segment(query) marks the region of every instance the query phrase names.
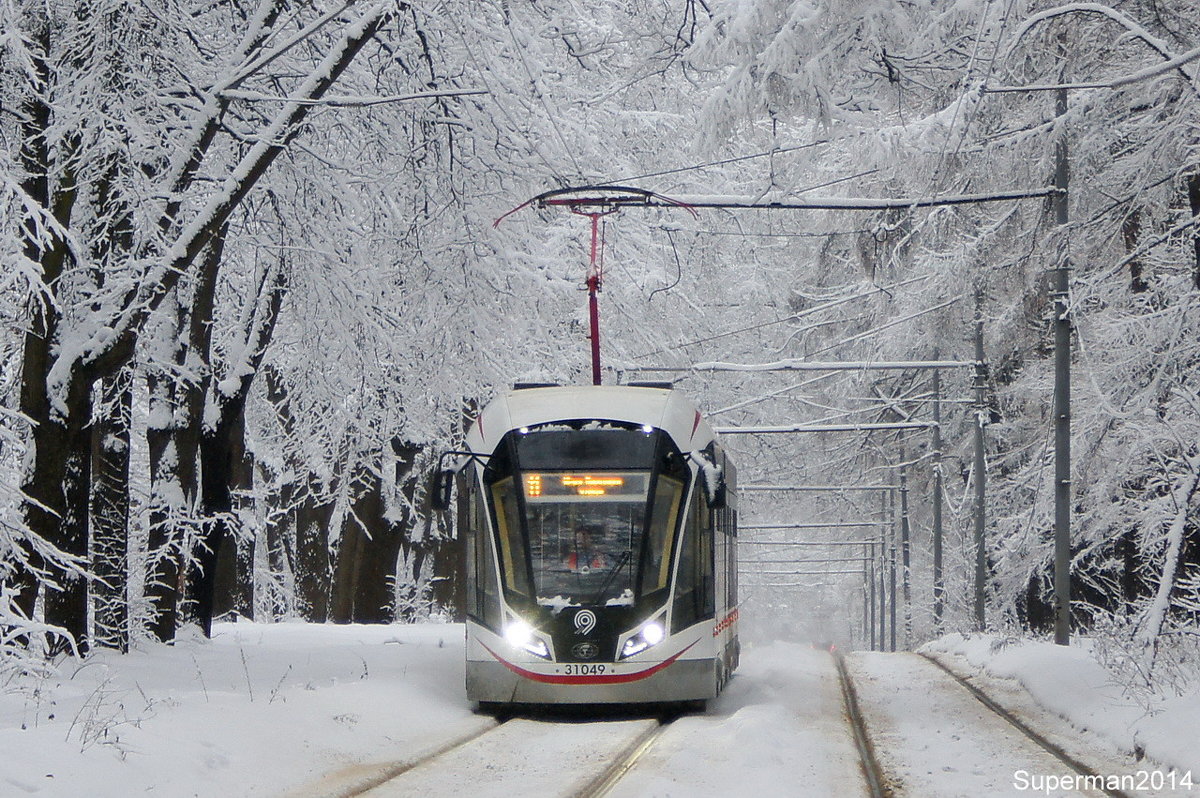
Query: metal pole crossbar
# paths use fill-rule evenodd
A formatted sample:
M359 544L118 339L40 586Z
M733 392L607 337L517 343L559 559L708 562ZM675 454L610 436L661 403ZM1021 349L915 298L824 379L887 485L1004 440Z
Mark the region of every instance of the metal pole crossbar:
M788 576L792 576L812 573L813 572L789 570L750 570L752 571L739 570L739 574L748 575ZM860 574L862 571L852 571L848 573ZM835 573L843 573L841 572L832 572Z
M762 560L741 560L739 565L753 564L754 565L777 565L798 564L821 563L828 563L861 562L862 557L855 557L851 558L804 558L784 559Z
M829 570L807 571L791 571L786 574L790 576L815 575L821 576L836 575L863 575L863 569L857 569L855 570Z
M812 361L788 359L779 361L755 364L741 364L717 361L697 363L688 367L637 367L626 369L627 371L665 373L708 372L772 372L795 371L843 371L898 370L972 368L976 365L973 361L934 360L930 361Z
M864 432L884 430L926 429L936 426L934 422L910 421L912 422L877 422L853 424L799 424L775 426L745 426L739 427L723 426L714 428L717 433L730 435L739 434L815 433L824 432Z
M789 492L828 491L832 492L853 491L891 490L898 489L899 485L854 485L848 486L832 485L739 485L739 491L770 491Z
M813 546L872 545L879 543L879 539L861 539L859 540L815 541L767 541L739 540L739 545L770 545L793 546Z
M870 521L834 522L810 522L800 523L748 525L739 523L739 530L763 530L786 529L809 529L884 526L890 522L877 520Z
M757 210L837 210L870 211L897 209L902 210L917 208L1036 199L1056 195L1059 190L1054 187L995 192L984 194L956 195L927 198L908 197L900 198L812 197L806 200L792 199L785 201L757 201L752 197L708 196L677 196L669 198L652 197L644 203L651 207L669 207L683 205L688 208L744 209Z

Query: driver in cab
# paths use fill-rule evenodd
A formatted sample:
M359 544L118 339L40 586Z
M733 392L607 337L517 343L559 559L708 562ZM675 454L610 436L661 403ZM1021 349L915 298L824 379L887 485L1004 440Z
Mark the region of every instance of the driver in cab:
M597 546L604 536L602 529L593 526L581 525L575 529L575 547L568 552L564 563L569 570L577 573L586 574L593 570L606 568L609 563L607 555Z

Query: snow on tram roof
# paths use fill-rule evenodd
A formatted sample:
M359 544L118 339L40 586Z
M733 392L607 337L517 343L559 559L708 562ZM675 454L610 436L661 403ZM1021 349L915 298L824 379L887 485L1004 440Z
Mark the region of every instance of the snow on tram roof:
M635 386L563 386L518 389L501 395L487 405L469 431L466 439L471 450L490 453L509 430L558 422L585 420L612 421L652 426L664 430L683 451L704 448L716 435L693 401L684 394L669 389Z

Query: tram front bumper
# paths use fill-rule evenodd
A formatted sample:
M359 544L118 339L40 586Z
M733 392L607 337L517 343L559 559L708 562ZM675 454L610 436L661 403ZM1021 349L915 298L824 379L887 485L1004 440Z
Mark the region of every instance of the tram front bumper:
M468 697L471 701L508 703L563 704L646 703L706 700L716 697L715 661L711 659L680 659L642 678L633 678L614 681L612 676L601 674L568 677L552 673L535 673L517 668L498 660L486 661L467 660L466 665L466 684Z

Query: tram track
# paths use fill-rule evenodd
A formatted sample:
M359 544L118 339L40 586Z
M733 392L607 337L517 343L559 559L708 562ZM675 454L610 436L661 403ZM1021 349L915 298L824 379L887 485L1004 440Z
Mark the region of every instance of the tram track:
M832 657L838 685L828 682L830 703L824 712L828 718L836 710L839 693L848 744L840 770L843 780L858 763L858 790L872 798L901 798L906 795L987 794L1010 777L1008 768L1033 767L1035 746L1044 772L1054 773L1050 759L1089 782L1082 794L1130 798L1077 757L1090 754L1069 751L1046 736L1063 732L1039 731L981 688L930 655L900 654L904 659L883 667L883 659L836 653ZM484 798L526 794L557 795L566 798L601 798L610 794L632 794L648 779L676 778L655 748L677 715L647 716L570 717L558 713L477 719L488 726L471 728L411 759L347 770L340 782L329 780L291 796L340 798L385 798L422 794ZM930 747L927 734L941 741ZM687 727L692 735L705 725Z
M924 653L918 654L950 677L970 694L981 704L1043 750L1081 776L1094 779L1095 788L1110 798L1132 798L1128 792L1104 786L1102 777L1096 771L1084 764L1028 725L989 696L981 689L934 657Z
M285 794L284 798L358 798L414 769L434 761L459 748L470 744L487 734L494 731L508 719L502 719L493 724L474 729L449 739L426 752L412 758L385 763L352 767L327 775L321 782L305 786Z
M989 715L999 718L1009 728L1019 733L1019 738L1031 743L1087 782L1088 794L1102 794L1111 798L1133 798L1129 793L1112 787L1102 775L1028 724L968 679L960 675L933 656L921 653L919 657L935 667L938 674L951 680L957 689L965 690ZM844 710L860 760L860 767L870 798L896 798L908 791L889 778L877 754L867 720L869 714L873 716L872 704L863 705L852 675L843 655L838 651L834 656L843 698ZM882 752L883 761L891 761L888 756L894 758L893 746L887 745ZM908 780L902 772L897 774L901 785Z
M567 798L599 798L609 793L654 744L676 716L672 715L619 720L539 719L520 715L500 718L490 726L463 734L411 759L344 771L298 792L288 793L295 798L385 798L418 794L498 796L530 791ZM552 772L540 775L526 769L532 751L555 764ZM559 755L546 756L548 748ZM547 783L535 786L540 777Z
M855 745L859 755L860 767L870 798L893 798L893 793L875 755L873 745L852 679L846 666L843 654L839 651L833 653L843 700L844 713L850 726Z
M665 731L674 718L660 718L657 726L653 727L642 734L595 779L573 794L570 798L601 798L611 790L654 744Z

